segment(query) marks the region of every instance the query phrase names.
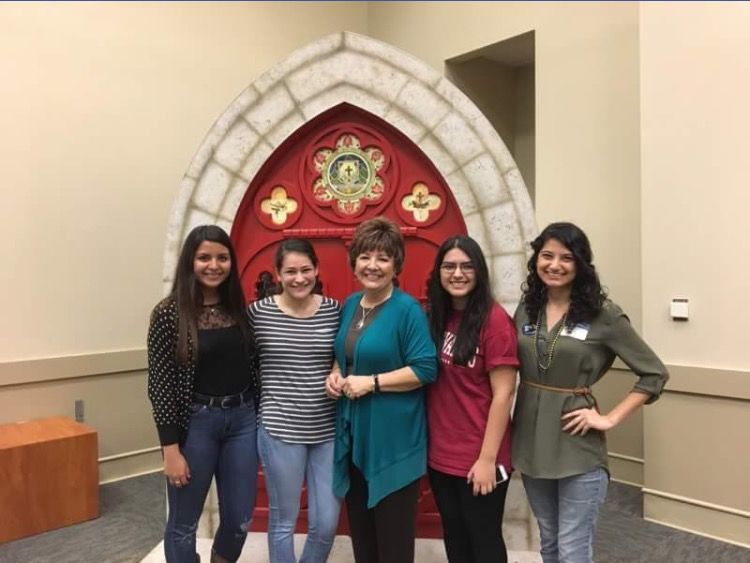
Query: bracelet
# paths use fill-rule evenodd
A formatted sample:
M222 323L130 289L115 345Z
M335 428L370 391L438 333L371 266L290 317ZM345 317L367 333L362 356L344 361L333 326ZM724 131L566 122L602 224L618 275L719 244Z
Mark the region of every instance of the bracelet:
M381 389L380 390L379 378L379 374L373 374L373 393L380 393Z

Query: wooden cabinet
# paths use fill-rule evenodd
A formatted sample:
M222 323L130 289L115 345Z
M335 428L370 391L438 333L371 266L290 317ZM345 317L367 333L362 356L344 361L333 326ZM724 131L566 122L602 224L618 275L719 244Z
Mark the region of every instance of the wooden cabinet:
M43 419L0 425L0 523L0 543L96 518L99 514L99 498L97 448L97 432L91 428L65 417Z

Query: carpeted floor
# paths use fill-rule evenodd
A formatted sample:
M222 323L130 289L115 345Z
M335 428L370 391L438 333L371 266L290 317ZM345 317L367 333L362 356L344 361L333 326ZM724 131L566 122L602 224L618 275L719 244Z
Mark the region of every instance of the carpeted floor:
M95 520L0 545L0 563L136 563L146 556L162 538L165 510L163 475L152 474L101 486L100 492L100 517Z
M158 473L101 486L101 517L96 520L9 543L0 546L0 563L139 563L161 540L165 512L163 479ZM641 517L641 493L637 488L611 482L607 502L601 514L595 548L596 563L750 563L750 550L643 521ZM433 561L419 563L443 563L444 559Z

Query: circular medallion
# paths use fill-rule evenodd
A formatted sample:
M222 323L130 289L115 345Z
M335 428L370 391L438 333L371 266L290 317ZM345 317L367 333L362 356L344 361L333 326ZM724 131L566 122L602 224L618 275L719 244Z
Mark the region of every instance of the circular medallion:
M336 198L342 200L358 200L367 195L373 184L375 177L375 171L371 162L361 151L351 148L332 152L328 160L323 167L323 176L327 185Z
M387 141L360 128L346 131L338 127L320 139L316 140L310 147L310 156L303 165L303 173L311 173L302 181L310 187L303 191L304 197L318 209L329 209L345 222L353 222L369 208L382 208L396 192L387 189L388 184L396 180L394 161L387 155L390 148Z

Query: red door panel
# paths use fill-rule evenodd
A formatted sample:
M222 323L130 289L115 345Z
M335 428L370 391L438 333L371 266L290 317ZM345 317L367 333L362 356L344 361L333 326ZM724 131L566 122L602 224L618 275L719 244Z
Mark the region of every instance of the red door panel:
M426 285L438 246L450 235L467 233L465 224L449 187L429 160L414 143L382 119L349 104L340 104L305 124L276 149L250 183L236 215L231 235L236 248L242 285L248 299L256 298L256 285L262 272L274 272L273 257L278 242L289 237L306 238L312 241L320 260L320 277L325 294L342 300L359 288L348 265L348 247L354 230L361 221L383 214L398 223L405 237L406 255L403 272L399 276L400 287L422 301L426 299ZM441 537L440 521L426 479L418 506L418 537ZM261 479L253 530L266 529L267 497ZM302 510L297 530L306 531L306 510ZM348 530L344 514L341 532Z

